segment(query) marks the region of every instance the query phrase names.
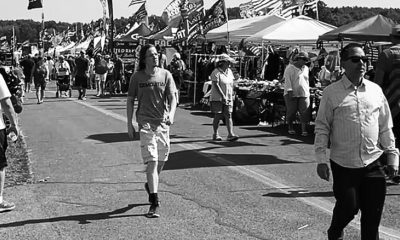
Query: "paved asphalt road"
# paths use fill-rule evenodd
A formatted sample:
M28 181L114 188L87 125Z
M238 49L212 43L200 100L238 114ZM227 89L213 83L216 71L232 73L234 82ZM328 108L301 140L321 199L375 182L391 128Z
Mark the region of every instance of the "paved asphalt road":
M212 130L210 114L204 111L179 108L176 121L172 128L172 152L161 178L160 192L161 202L161 219L149 219L144 216L148 209L147 196L143 188L145 177L141 160L138 141L129 142L126 129L125 97L100 98L94 97L94 91L89 91L87 101L76 101L77 92L73 92L73 98L55 98L55 93L50 91L44 104L37 105L33 92L27 95L23 113L19 116L28 149L35 184L6 188L5 197L17 204L16 210L0 214L0 239L164 239L275 239L326 239L326 230L329 225L334 201L330 183L317 179L313 154L312 137L288 136L282 127L235 126L236 132L242 137L234 143L224 141L217 143L210 141ZM381 239L400 239L400 186L390 186L381 229ZM359 221L355 220L346 230L347 239L359 239ZM226 135L225 126L221 126L221 135Z

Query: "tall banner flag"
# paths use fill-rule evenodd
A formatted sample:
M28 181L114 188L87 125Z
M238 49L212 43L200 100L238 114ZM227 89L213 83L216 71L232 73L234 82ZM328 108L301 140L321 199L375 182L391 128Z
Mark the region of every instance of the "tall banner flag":
M145 7L145 2L136 12L133 16L134 20L139 23L140 22L145 18L148 14Z
M318 4L318 0L309 0L305 2L303 8L301 12L303 15L307 15L308 12L311 11L316 13L317 11Z
M103 15L102 24L101 29L102 27L103 32L106 32L107 28L107 17L108 5L107 0L100 0L100 2L103 8Z
M227 14L224 0L218 0L211 8L207 10L203 21L203 27L204 25L203 34L204 34L213 29L222 25L228 21L228 17Z
M187 39L188 41L189 42L193 40L199 35L202 33L202 26L201 28L203 17L204 19L204 4L203 0L188 0L188 1L185 7L188 12L187 20L188 22L188 34L186 37L185 25L183 21L183 19L178 30L176 34L175 40L180 40Z
M28 9L29 10L37 8L43 8L42 1L43 0L29 0Z
M132 0L129 5L128 7L133 6L131 5L146 3L146 0Z
M182 4L182 0L172 0L172 1L165 9L162 14L162 19L168 26L172 19L173 19L179 16L180 16L180 7Z

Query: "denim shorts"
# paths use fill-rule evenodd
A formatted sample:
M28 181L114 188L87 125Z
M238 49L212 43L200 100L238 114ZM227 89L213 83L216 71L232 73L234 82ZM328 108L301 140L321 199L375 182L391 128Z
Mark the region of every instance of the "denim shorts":
M145 164L152 161L167 161L169 156L170 148L169 127L165 126L159 126L154 129L148 123L143 126L139 127L141 153L142 155L143 161Z
M0 169L4 169L3 168L8 166L7 163L6 154L6 150L8 146L6 130L5 129L1 129L3 130L0 130Z

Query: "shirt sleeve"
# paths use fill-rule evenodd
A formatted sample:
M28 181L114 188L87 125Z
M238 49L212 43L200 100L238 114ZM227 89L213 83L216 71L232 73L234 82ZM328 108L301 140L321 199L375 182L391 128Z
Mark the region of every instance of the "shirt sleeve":
M386 163L389 165L399 166L399 150L395 146L395 138L392 129L393 125L392 118L389 105L382 91L381 93L382 101L382 105L380 109L379 116L379 142L382 148L387 155L388 162Z
M6 83L2 75L0 73L0 100L2 100L6 98L9 98L11 95Z
M327 155L326 150L328 147L329 138L331 129L331 125L333 117L333 108L331 103L329 100L329 92L325 91L322 98L320 103L319 108L315 122L315 137L314 146L316 159L318 163L327 163Z
M291 78L291 73L289 65L285 70L284 73L284 86L287 92L288 91L293 91L292 87Z

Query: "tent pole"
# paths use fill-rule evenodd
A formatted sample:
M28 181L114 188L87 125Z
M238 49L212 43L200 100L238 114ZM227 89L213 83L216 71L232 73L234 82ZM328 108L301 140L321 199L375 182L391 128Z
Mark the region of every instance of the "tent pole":
M194 86L193 90L194 88L193 102L193 106L195 106L196 102L196 94L197 88L196 90L197 80L197 53L195 56L195 67L194 65L195 71L194 70L195 74L194 81ZM189 84L190 86L190 83Z

